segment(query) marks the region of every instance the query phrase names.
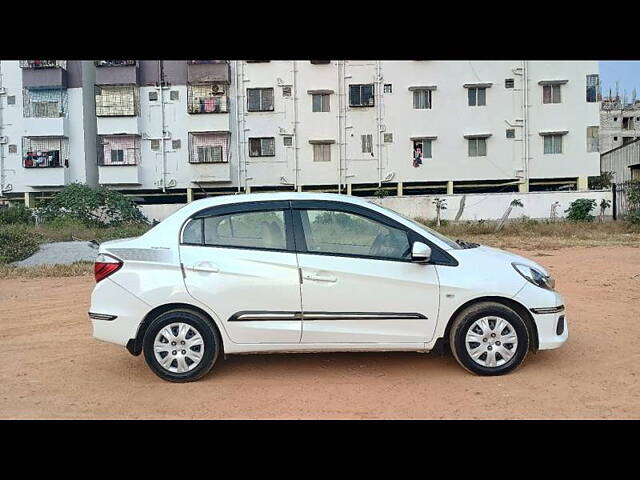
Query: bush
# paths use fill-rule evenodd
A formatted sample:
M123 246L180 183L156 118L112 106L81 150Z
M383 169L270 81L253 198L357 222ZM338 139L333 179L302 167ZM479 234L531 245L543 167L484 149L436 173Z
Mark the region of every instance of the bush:
M603 172L598 176L592 176L588 177L588 188L591 190L598 190L607 189L611 188L611 184L613 179L613 172Z
M44 222L50 222L61 219L76 219L86 226L115 226L127 223L148 223L146 218L134 203L122 194L108 189L102 186L95 188L79 183L73 183L67 186L53 197L45 202L38 212Z
M35 218L31 209L27 208L21 204L4 208L0 208L0 225L26 224L35 224Z
M25 228L25 226L11 225L0 227L0 264L13 262L25 259L37 252L39 248L40 236L34 233L32 229Z
M626 194L628 205L628 209L629 211L625 219L631 223L635 225L640 225L640 181L628 181L625 185Z
M593 199L577 199L571 203L565 213L567 213L567 219L574 222L579 221L593 221L594 216L589 213L596 207L597 202Z

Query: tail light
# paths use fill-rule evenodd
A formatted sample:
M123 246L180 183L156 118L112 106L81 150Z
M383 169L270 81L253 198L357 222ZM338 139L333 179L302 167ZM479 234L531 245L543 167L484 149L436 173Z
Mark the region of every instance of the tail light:
M97 256L94 267L94 272L96 283L106 278L117 271L123 266L123 262L120 260L107 254L102 253Z

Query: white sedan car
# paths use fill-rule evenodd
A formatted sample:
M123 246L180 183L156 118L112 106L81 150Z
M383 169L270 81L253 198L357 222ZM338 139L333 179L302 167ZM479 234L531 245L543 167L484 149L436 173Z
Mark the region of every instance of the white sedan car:
M221 354L272 352L366 351L433 351L448 346L462 367L481 376L505 374L521 364L529 351L558 348L567 340L568 333L562 296L554 291L554 281L543 267L528 259L490 247L448 239L437 232L373 203L351 196L294 192L222 196L191 202L140 237L102 243L95 266L96 283L89 312L95 338L125 346L133 356L143 353L150 368L161 378L176 382L193 381L207 374Z

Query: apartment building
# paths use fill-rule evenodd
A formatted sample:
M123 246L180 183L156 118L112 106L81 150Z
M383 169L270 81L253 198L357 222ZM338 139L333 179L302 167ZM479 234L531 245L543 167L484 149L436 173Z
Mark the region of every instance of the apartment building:
M97 183L95 109L93 92L95 80L94 68L89 62L56 60L0 61L0 194L7 195L54 191L71 182L77 181L92 184ZM30 202L31 196L26 195L26 202Z
M94 181L150 201L193 199L205 194L285 189L337 191L354 194L371 194L383 187L390 194L453 193L469 191L522 191L567 188L587 189L587 176L599 175L598 132L598 62L484 61L339 61L332 60L282 61L232 61L206 60L190 61L100 60L81 63L94 82L83 82L83 91L91 89L91 102L83 101L84 138L91 134L91 121L95 127L94 151L78 152L78 165L85 164L85 182ZM6 157L14 171L11 193L37 191L44 187L25 183L29 169L23 165L30 147L20 149L13 139L17 132L9 135L18 150ZM2 65L6 88L15 92L23 88L17 65L5 74L5 61ZM13 123L23 126L19 136L31 136L26 107L15 109ZM82 178L71 175L65 181Z
M619 96L612 96L603 99L601 104L600 119L600 151L604 153L632 142L640 137L640 101L636 101L629 103L624 103Z

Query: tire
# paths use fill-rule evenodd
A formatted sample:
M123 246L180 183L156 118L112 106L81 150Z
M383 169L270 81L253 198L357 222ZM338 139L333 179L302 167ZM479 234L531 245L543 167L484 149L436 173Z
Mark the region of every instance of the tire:
M154 373L164 380L181 383L198 380L209 372L215 363L222 348L222 343L216 327L207 319L200 314L187 309L176 309L164 313L155 318L146 330L143 341L143 352L147 364ZM157 356L155 351L158 344L160 346Z
M502 375L512 371L522 364L528 352L530 343L529 332L524 319L512 309L502 304L493 302L483 302L469 307L462 311L455 319L450 332L449 341L453 355L459 364L469 372L484 376Z

